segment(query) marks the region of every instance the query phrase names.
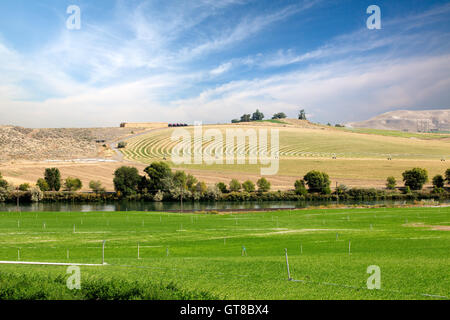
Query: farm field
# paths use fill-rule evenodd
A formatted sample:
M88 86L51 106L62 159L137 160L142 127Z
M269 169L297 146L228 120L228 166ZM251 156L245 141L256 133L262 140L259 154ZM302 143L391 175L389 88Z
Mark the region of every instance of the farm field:
M105 266L81 266L82 291L92 289L92 282L121 283L121 288L128 288L123 283L131 282L156 290L149 296L155 299L193 297L197 298L240 299L450 299L450 207L421 207L383 208L318 209L230 214L127 212L45 212L41 213L7 212L0 213L0 260L17 261L19 252L21 261L62 262L98 264L102 262L102 241L106 239ZM8 265L0 264L0 296L5 297L30 293L42 298L78 298L65 288L66 266ZM369 265L378 265L381 271L381 290L368 290L365 285L369 275L365 272ZM288 251L291 277L297 281L287 281L285 247ZM112 297L132 298L136 297L117 294ZM45 295L46 288L51 288L53 295ZM241 255L244 246L247 255Z

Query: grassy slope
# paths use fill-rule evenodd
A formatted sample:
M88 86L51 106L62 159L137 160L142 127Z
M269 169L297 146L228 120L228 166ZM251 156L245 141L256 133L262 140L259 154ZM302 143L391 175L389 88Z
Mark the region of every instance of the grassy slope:
M110 265L103 267L82 267L82 277L89 285L92 279L104 281L125 279L130 282L136 281L157 290L142 297L183 298L178 292L193 292L193 297L214 297L237 299L410 299L432 298L418 294L423 293L450 296L448 272L450 265L450 231L436 231L403 225L422 222L428 225L450 225L450 208L415 208L393 209L375 208L371 209L308 210L222 215L135 213L0 213L0 260L15 260L20 247L22 260L97 263L101 262L101 240L107 239L106 260ZM65 275L65 267L0 265L0 286L15 279L11 274L27 274L40 277L49 275L52 280ZM365 269L370 265L381 266L383 292L349 288L344 285L364 287L368 276ZM307 282L287 282L283 248L288 248L292 276ZM172 295L162 293L169 283L177 288ZM248 256L241 257L241 246L247 247ZM141 261L137 259L137 242L140 242ZM60 287L59 294L75 298ZM352 241L352 255L348 254L348 240ZM70 260L66 259L66 249L70 249ZM78 233L72 234L74 223ZM16 223L20 219L20 229ZM167 246L170 254L166 256ZM333 283L339 286L323 284ZM210 293L201 295L205 291Z

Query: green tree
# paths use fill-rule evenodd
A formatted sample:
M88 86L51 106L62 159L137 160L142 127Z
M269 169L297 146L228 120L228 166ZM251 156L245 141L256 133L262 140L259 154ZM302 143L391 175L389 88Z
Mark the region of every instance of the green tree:
M417 168L412 168L414 169L404 171L402 175L403 175L403 180L405 184L405 186L407 186L412 190L421 190L423 186L427 181L428 183L428 174L426 170L427 169Z
M218 189L219 189L221 193L226 193L228 192L226 184L222 182L218 182L216 185Z
M446 170L445 175L447 183L448 184L450 184L450 168Z
M89 188L95 193L100 193L105 192L105 188L102 185L101 181L96 180L98 181L91 180L89 184Z
M37 181L36 186L43 192L48 191L50 190L49 186L47 182L44 178L39 178Z
M304 109L303 109L299 111L298 119L303 120L307 120L306 118L306 114Z
M165 162L154 162L147 167L144 171L148 176L150 180L150 187L152 192L155 192L159 190L168 191L169 188L168 183L172 178L173 174L169 165Z
M294 185L295 189L295 193L299 195L306 195L307 193L307 189L306 189L304 180L296 180Z
M308 172L304 177L304 181L307 183L308 187L308 191L311 193L317 192L323 194L327 194L331 193L329 176L326 173L313 170L313 171Z
M443 176L441 175L437 175L433 177L432 182L433 186L437 188L443 188L444 186L445 181Z
M386 188L390 190L394 190L396 186L396 182L397 184L395 177L391 176L389 176L386 181Z
M230 181L229 188L231 192L239 192L241 189L241 184L237 179L233 179Z
M278 113L275 113L272 118L273 119L283 119L287 118L286 114L282 112Z
M252 116L251 120L253 121L257 121L265 119L264 118L264 114L262 113L257 109L252 115Z
M268 192L270 189L271 188L271 184L267 179L263 177L257 181L258 191L261 192Z
M71 192L78 191L82 188L82 183L80 179L79 178L75 178L69 177L65 179L64 184L64 189Z
M249 180L245 181L242 185L243 189L247 192L254 192L255 190L255 185L252 181Z
M195 187L195 191L201 194L202 195L206 193L208 189L208 188L205 182L198 182Z
M60 172L58 168L49 168L45 169L44 177L48 185L50 191L59 191L61 187L61 176Z
M198 181L193 175L189 174L188 173L186 184L189 191L194 192L195 190L195 185L196 185Z
M251 120L251 115L249 114L245 114L241 116L240 122L250 122Z
M123 166L115 170L114 175L114 180L113 180L115 191L125 196L136 194L138 190L138 185L141 180L141 176L139 174L137 169L134 167Z

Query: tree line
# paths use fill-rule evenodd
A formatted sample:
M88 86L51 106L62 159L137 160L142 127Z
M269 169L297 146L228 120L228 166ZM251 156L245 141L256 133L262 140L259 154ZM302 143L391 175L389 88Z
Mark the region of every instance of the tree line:
M121 198L141 198L155 201L172 200L212 200L242 198L242 194L254 194L259 197L271 191L271 182L263 177L256 181L256 184L250 180L241 182L233 178L228 184L221 182L208 186L204 181L199 181L196 177L181 170L173 171L166 162L154 162L144 169L144 175L140 174L137 168L129 166L123 166L115 170L113 181L116 197ZM13 192L29 192L32 201L41 201L44 197L44 193L63 191L70 193L74 193L82 189L83 184L79 178L69 177L63 180L59 168L47 168L44 172L44 177L37 180L36 187L31 187L27 182L16 187L6 181L0 173L0 201L5 201ZM330 186L331 182L328 173L312 170L304 175L303 178L295 181L293 190L284 192L287 194L291 192L298 196L305 196L309 194L328 195L332 194ZM428 181L428 173L426 169L420 168L413 168L402 173L404 185L403 190L405 194L421 190ZM431 193L442 194L446 192L444 188L446 183L450 185L450 168L443 174L435 175L432 180L433 189ZM339 184L335 189L333 194L337 196L365 194L363 190L349 189L346 185ZM105 194L105 189L100 181L92 180L88 185L94 194ZM397 188L396 178L391 176L386 179L386 189L393 190ZM367 193L372 194L374 190L368 189ZM280 198L285 196L278 191Z

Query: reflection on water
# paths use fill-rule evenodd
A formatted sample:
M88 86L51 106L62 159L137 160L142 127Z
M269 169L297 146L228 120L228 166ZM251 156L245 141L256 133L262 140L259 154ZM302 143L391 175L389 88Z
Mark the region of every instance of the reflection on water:
M180 211L181 207L180 203L176 202L149 202L127 201L116 201L118 202L100 203L43 203L21 204L18 209L25 212L48 211L59 211L63 212L74 211L84 212L95 211ZM315 202L295 201L248 201L246 202L189 202L183 203L183 210L192 211L222 210L269 209L286 209L305 208L311 206L337 204L333 201L319 201ZM354 201L342 202L341 200L340 204L364 204L368 205L383 204L390 205L412 203L407 201ZM0 203L0 211L17 211L17 206L13 204ZM450 201L444 201L446 204Z

